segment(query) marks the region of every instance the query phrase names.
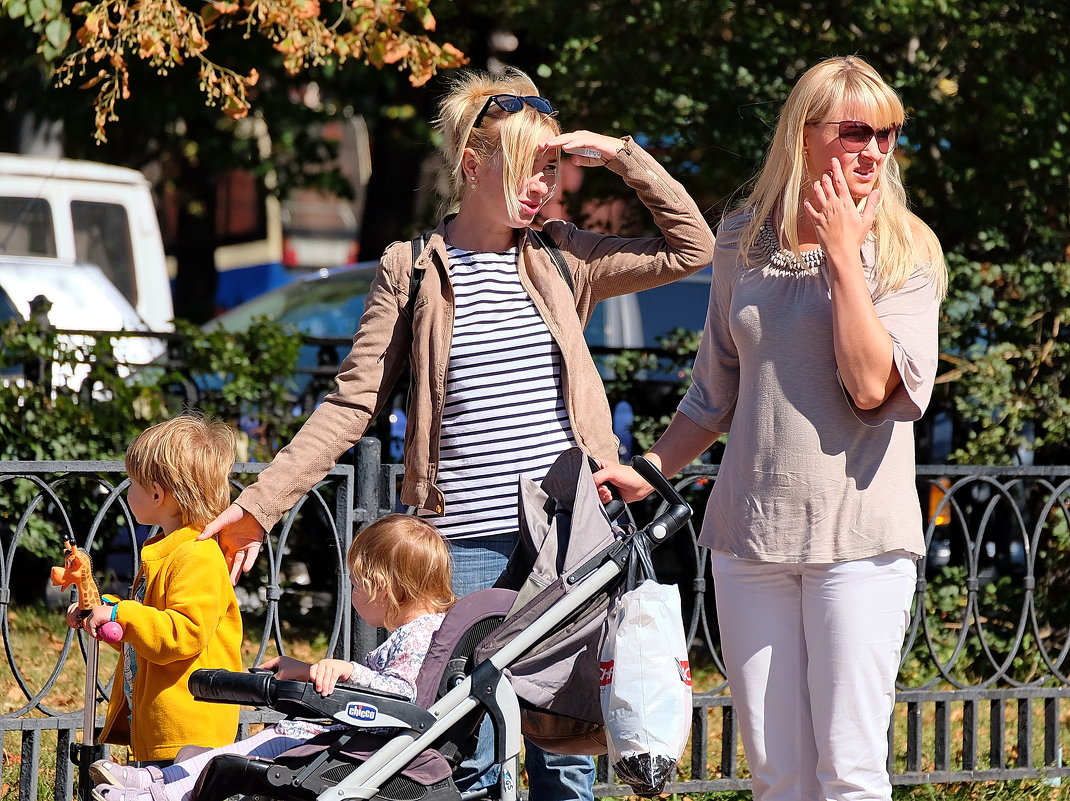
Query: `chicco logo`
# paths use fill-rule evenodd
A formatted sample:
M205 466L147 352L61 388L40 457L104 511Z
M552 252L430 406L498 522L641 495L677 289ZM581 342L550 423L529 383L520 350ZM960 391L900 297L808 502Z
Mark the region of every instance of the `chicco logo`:
M377 716L378 711L376 707L370 705L366 705L358 702L352 702L347 705L346 713L348 716L357 720L370 721L374 720Z

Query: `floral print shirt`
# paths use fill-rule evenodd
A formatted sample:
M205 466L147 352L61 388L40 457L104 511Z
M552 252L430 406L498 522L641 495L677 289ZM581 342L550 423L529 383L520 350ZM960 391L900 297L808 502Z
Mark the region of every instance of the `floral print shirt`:
M410 701L416 698L416 681L431 644L432 637L442 624L444 613L436 613L421 616L401 626L392 632L381 645L367 654L362 664L353 661L353 673L346 683L403 696Z

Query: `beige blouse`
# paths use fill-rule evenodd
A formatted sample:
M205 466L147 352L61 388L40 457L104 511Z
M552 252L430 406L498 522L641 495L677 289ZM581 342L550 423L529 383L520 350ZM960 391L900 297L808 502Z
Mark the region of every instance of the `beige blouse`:
M893 357L903 381L884 405L869 411L856 407L839 379L833 348L830 292L824 259L818 267L785 266L785 260L758 245L750 267L742 265L738 241L749 216L742 211L723 221L717 236L709 312L689 389L678 410L707 431L729 432L725 454L709 500L699 544L747 559L784 563L825 563L864 558L897 550L923 555L923 532L919 498L915 483L915 454L912 422L922 415L932 392L938 357L938 298L928 274L919 268L899 290L878 295L871 275L874 253L872 240L863 245L862 258L877 313L893 340Z

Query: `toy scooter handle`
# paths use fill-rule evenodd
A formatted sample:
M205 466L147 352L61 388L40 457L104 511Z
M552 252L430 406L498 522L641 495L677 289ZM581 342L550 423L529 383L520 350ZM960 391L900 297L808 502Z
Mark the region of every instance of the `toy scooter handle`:
M666 510L656 517L646 528L648 535L654 544L660 543L680 528L691 518L693 511L678 492L654 464L641 456L634 456L631 465L643 479L649 483L667 506Z

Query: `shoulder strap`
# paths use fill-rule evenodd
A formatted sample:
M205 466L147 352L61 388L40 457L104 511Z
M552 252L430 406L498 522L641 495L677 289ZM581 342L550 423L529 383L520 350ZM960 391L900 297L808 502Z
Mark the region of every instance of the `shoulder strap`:
M422 252L431 236L430 232L426 232L410 240L412 256L412 265L409 282L409 290L406 308L408 316L411 322L420 285L424 276L425 269L416 266Z
M531 231L542 248L546 249L562 278L569 288L570 292L574 295L575 291L573 279L560 248L556 244L553 239L548 233L532 228Z

